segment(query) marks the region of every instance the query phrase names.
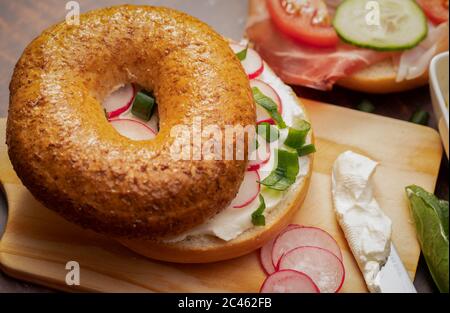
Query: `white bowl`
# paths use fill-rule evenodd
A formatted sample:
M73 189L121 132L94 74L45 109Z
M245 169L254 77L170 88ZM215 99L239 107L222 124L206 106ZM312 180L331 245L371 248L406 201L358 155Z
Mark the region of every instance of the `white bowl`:
M439 130L447 156L449 156L449 109L448 105L449 97L449 52L447 51L434 57L430 65L430 85L433 107L437 119Z

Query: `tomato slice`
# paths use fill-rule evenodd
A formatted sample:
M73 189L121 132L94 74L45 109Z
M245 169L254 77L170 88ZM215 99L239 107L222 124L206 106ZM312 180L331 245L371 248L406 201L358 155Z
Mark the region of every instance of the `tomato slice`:
M328 14L327 5L321 0L266 0L268 10L273 22L281 32L294 39L307 44L320 47L332 47L337 45L339 38L331 24L331 19Z
M449 20L449 0L416 0L419 5L421 6L425 13L432 22L436 24L440 24L445 22Z

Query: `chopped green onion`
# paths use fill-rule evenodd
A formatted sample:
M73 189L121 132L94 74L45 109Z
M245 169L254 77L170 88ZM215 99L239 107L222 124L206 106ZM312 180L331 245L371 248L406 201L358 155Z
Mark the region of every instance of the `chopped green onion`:
M133 101L132 108L131 113L132 111L132 114L146 121L148 121L151 119L156 102L154 97L151 93L143 91L139 91L136 95Z
M287 146L296 149L298 149L304 146L308 132L310 131L311 127L310 123L306 121L302 120L302 122L301 120L296 128L289 128L288 136L287 137L284 143Z
M237 58L241 61L244 61L246 59L248 50L248 46L246 46L243 50L237 53L236 54Z
M426 111L422 110L417 110L412 116L410 119L410 122L426 126L428 123L430 118L430 114Z
M257 87L253 87L252 89L253 95L255 102L266 110L270 115L273 120L278 124L279 128L286 128L286 125L280 113L279 113L277 104L270 98L263 94Z
M280 136L278 128L266 122L263 122L258 125L257 126L257 133L262 137L268 142L270 143L275 141L278 140L279 136Z
M297 150L298 156L300 157L308 155L316 152L316 149L314 144L308 144L310 145L306 145L298 149Z
M375 111L375 107L369 100L365 99L357 106L357 108L358 110L363 112L372 113Z
M260 194L259 196L260 204L258 208L253 212L251 216L253 225L258 226L265 226L265 217L263 214L263 213L266 208L265 201L262 195Z
M298 156L297 152L292 152L285 150L276 150L277 165L275 169L262 181L259 183L271 189L283 191L289 188L295 181L299 171Z

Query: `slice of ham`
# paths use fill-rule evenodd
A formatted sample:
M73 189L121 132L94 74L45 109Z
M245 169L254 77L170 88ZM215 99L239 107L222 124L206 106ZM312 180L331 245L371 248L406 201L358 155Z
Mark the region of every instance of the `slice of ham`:
M449 23L445 22L436 27L431 23L429 23L429 30L427 38L416 47L403 53L397 58L395 58L397 66L397 74L396 81L399 82L412 79L419 77L428 70L429 65L433 57L439 53L448 50L448 43Z
M335 82L342 78L347 77L356 72L364 68L390 57L396 53L388 52L379 52L366 49L361 49L342 43L335 48L329 49L311 47L297 42L282 34L272 23L266 8L265 1L257 0L250 0L250 15L246 32L249 39L254 45L254 48L260 53L262 57L271 67L287 84L300 85L323 90L331 89Z

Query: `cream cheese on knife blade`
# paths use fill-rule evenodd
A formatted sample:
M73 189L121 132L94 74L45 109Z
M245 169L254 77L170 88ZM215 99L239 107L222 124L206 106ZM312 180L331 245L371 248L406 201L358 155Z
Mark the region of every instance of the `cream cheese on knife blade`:
M371 178L377 166L376 162L367 157L348 151L339 156L335 162L332 174L332 193L334 206L339 224L343 230L349 245L363 275L370 292L381 292L379 272L386 263L391 251L391 240L392 222L382 211L373 195Z

